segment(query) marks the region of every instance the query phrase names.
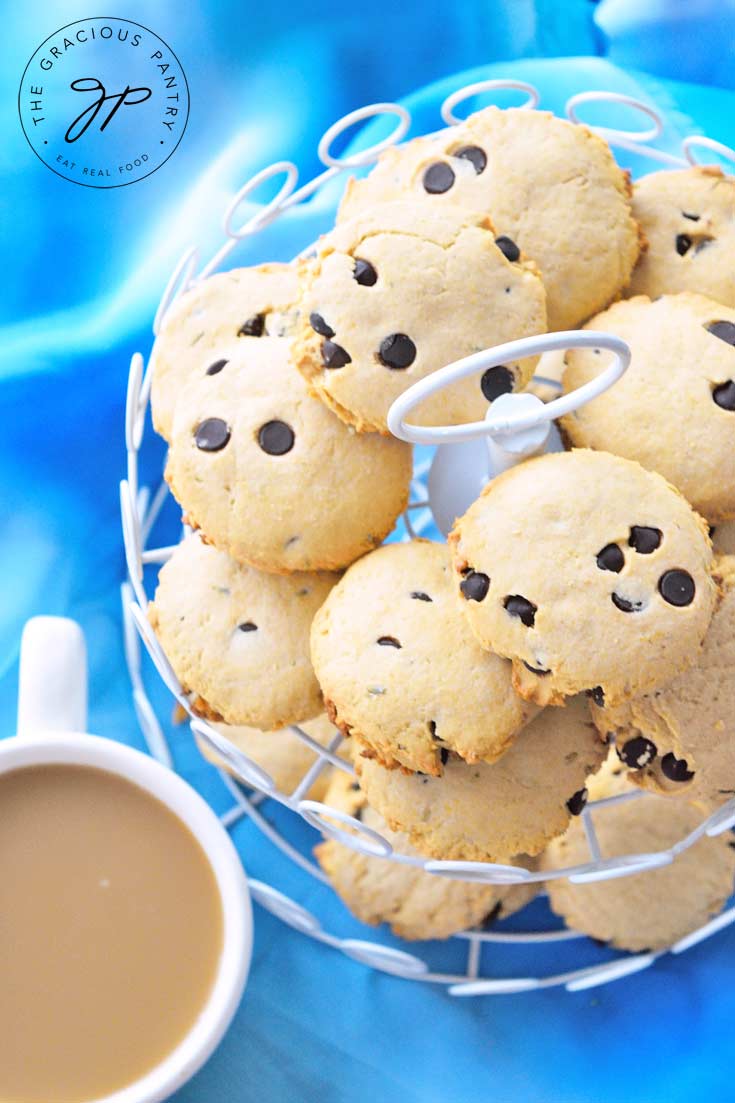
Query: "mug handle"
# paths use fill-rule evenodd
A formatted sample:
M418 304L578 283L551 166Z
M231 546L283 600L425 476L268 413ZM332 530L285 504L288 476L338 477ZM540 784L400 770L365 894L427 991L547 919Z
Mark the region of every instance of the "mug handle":
M17 731L20 736L52 731L59 732L85 732L87 725L87 656L85 638L80 625L71 619L52 616L37 616L26 622L21 639L18 703Z

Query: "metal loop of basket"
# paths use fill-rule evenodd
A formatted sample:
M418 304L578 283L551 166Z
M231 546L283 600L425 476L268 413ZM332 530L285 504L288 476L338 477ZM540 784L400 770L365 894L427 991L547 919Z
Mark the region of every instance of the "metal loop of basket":
M331 767L353 773L352 766L338 755L339 732L326 749L294 725L291 730L313 753L316 759L290 795L280 792L267 772L195 713L189 697L179 683L148 622L144 565L165 563L174 547L148 548L149 537L169 491L163 480L153 494L138 482L138 455L143 442L151 379L138 352L131 359L125 417L127 476L120 484L121 519L128 576L121 589L125 652L137 718L151 754L169 766L173 763L163 730L146 693L142 675L141 640L165 685L191 719L191 730L220 756L252 797L223 770L218 772L234 803L221 820L230 827L246 816L283 853L318 882L327 883L325 874L263 815L259 806L265 800L285 805L322 834L368 856L423 869L427 874L477 883L507 885L566 878L575 883L590 883L663 867L704 835L714 836L735 826L735 798L731 799L667 851L605 858L599 850L594 818L605 813L605 807L623 800L648 799L648 793L637 791L589 803L581 814L591 856L588 863L541 873L498 863L435 861L396 852L387 839L355 818L305 796L319 776ZM481 975L483 946L503 945L505 961L514 947L584 940L585 936L569 929L534 931L466 930L452 937L452 944L467 944L464 972L435 972L417 955L376 942L341 938L326 931L317 916L273 886L251 878L250 890L257 903L292 928L373 968L403 978L441 984L454 996L501 994L561 986L572 992L591 988L645 969L665 952L679 954L735 921L734 906L662 952L624 955L602 964L544 975L495 978ZM290 161L279 162L255 174L234 196L223 215L224 243L196 275L200 250L189 247L175 266L156 311L153 330L156 335L168 310L186 289L215 272L242 240L253 236L336 177L376 160L381 151L402 141L411 126L411 114L400 104L378 103L350 112L327 129L317 149L326 171L297 189L298 169ZM695 150L707 150L735 163L735 151L700 134L683 139L681 157L647 144L663 135L664 122L653 106L617 93L591 91L572 96L565 106L569 121L580 123L578 108L588 103L622 105L643 115L652 125L637 131L592 126L613 146L670 166L683 167L698 163ZM613 384L627 366L624 349L613 335L575 332L524 339L519 356L549 349L595 344L613 352L613 363L566 408L575 408ZM400 435L424 443L436 441L436 432L405 424L404 417L422 395L497 359L498 350L491 349L447 367L411 388L412 395L394 404L391 428ZM526 93L523 109L534 110L541 100L538 91L526 82L489 80L462 87L443 100L440 117L449 126L462 124L454 109L474 96L508 90ZM339 158L330 153L335 140L356 123L379 117L398 119L389 136L352 156ZM414 471L410 503L403 518L407 540L419 535L431 522L425 481L429 464L423 461ZM286 177L274 198L259 207L237 227L232 226L238 210L261 185L281 175ZM456 438L514 431L520 426L495 424L491 418L471 426L452 427ZM529 414L531 421L556 417L564 396Z

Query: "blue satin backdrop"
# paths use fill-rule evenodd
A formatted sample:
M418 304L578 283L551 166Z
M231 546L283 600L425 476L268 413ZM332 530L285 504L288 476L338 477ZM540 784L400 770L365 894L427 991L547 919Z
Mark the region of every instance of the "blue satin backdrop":
M670 52L668 64L629 29L648 11L665 21L678 5L604 0L598 11L586 0L398 4L373 2L367 14L335 1L279 6L211 2L205 5L125 3L115 13L148 25L173 45L188 75L192 105L189 128L178 152L161 170L140 184L110 192L77 187L54 176L30 153L18 124L14 98L24 63L43 37L66 22L92 13L78 3L47 3L29 19L22 5L5 5L3 28L6 61L1 68L3 259L0 467L0 692L5 703L0 735L13 732L18 639L24 619L36 613L64 613L80 620L90 643L91 729L140 746L122 654L118 589L124 573L116 485L124 470L122 423L127 364L132 350L149 351L152 312L174 261L192 240L209 250L217 244L219 212L243 180L273 159L293 158L306 180L318 170L314 152L320 133L340 114L366 102L406 96L420 130L436 128L441 97L468 80L509 75L538 85L544 106L560 112L568 95L592 87L628 92L656 103L667 119L666 146L695 131L735 144L735 93L712 88L706 58L719 58L713 27L727 50L722 19L732 5L719 3L717 19L698 21L696 84L675 83L681 51ZM310 941L256 908L255 955L246 998L224 1044L206 1068L176 1098L182 1103L269 1101L469 1103L479 1096L507 1103L618 1103L730 1098L731 1075L723 1058L730 1051L734 931L725 932L681 958L605 988L572 996L557 992L461 1001L429 987L380 976ZM321 887L304 879L250 824L241 823L234 834L249 871L303 900L338 934L366 934ZM330 223L333 195L322 197L274 227L235 261L287 258ZM185 729L169 729L178 769L222 811L230 802L214 772L201 761ZM593 54L635 42L635 63L657 73L625 72ZM546 954L493 961L500 974L545 968ZM164 448L149 438L143 453L143 482L160 474ZM148 682L159 716L170 715L170 700L149 669ZM163 543L176 537L177 512L169 506L157 532ZM554 951L558 968L574 963L577 950ZM586 961L599 960L605 952L586 947Z

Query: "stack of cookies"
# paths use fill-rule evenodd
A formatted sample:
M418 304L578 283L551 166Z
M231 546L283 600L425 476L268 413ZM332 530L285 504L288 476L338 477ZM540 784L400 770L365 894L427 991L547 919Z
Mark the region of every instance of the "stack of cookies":
M644 786L656 795L643 800L608 802L593 814L603 857L668 848L735 791L735 557L735 426L735 273L731 261L735 181L710 168L655 173L632 188L604 142L587 129L539 112L487 108L447 131L388 150L365 179L350 180L334 227L305 262L223 272L189 289L169 311L152 353L154 426L169 443L166 477L192 531L161 571L150 622L194 709L269 771L282 791L292 792L312 755L287 727L297 723L324 745L340 730L357 774L324 774L314 796L384 835L398 852L436 859L501 863L551 871L590 860L581 819L590 793L596 801ZM618 334L632 347L632 365L617 386L561 421L567 452L530 459L491 482L442 544L423 540L384 543L407 504L412 471L411 447L389 436L386 417L393 401L417 380L466 355L519 337L582 326ZM550 905L573 927L628 950L663 948L720 910L732 889L735 853L721 836L701 839L668 868L591 886L549 879ZM388 922L404 938L439 938L518 910L534 895L528 886L491 886L436 877L415 866L365 855L331 839L317 847L318 859L344 902L366 923ZM480 419L497 396L529 386L535 365L531 357L495 367L430 397L416 413L419 424L457 424ZM573 390L603 370L607 353L589 348L567 354L561 385Z

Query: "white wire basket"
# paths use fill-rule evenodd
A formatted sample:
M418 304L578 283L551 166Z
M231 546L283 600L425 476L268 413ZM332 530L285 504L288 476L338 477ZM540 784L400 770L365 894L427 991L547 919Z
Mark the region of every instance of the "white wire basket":
M150 753L171 767L173 759L163 730L146 692L143 678L141 640L166 687L190 719L190 728L230 769L218 771L233 803L221 818L229 828L246 816L285 855L311 878L327 884L326 876L313 859L312 849L321 834L363 853L422 869L432 875L485 884L519 884L562 878L581 883L617 878L663 867L704 835L715 836L735 826L735 798L731 799L668 850L604 858L598 844L594 821L614 802L651 799L642 789L587 803L581 814L590 853L589 862L544 873L496 863L427 860L418 855L396 853L387 839L357 819L306 796L319 776L331 767L352 773L352 766L339 755L340 733L324 748L296 725L290 729L313 753L314 761L290 795L280 791L271 775L193 711L148 622L145 566L165 563L175 548L151 546L153 529L169 494L163 479L153 491L139 482L139 457L146 429L151 376L138 352L130 364L125 423L127 474L119 489L128 578L122 587L125 650L137 716ZM735 920L735 906L663 951L629 954L560 972L554 970L562 942L592 943L583 934L564 928L524 930L523 923L497 930L468 930L451 937L429 956L439 964L392 944L331 934L313 912L271 884L251 878L250 887L256 902L294 929L382 972L443 985L455 996L518 992L560 986L572 991L590 988L645 969L664 953L679 954ZM591 344L611 350L613 361L593 384L545 404L530 395L501 397L483 422L442 430L407 425L406 414L425 396L460 377L505 361L510 346L489 349L446 367L416 384L394 404L388 421L393 432L422 446L417 448L410 502L394 536L400 540L433 533L434 520L446 532L440 515L455 515L441 503L442 487L431 483L433 457L427 445L461 441L476 449L461 461L480 468L470 480L468 505L490 474L543 447L560 447L549 432L553 418L584 403L614 384L630 362L627 346L611 334L583 332L542 335L512 343L514 357L538 354L557 358L568 348ZM282 160L254 175L233 198L223 216L224 243L201 268L198 248L189 248L174 269L154 317L154 335L178 295L218 270L242 241L253 238L287 212L347 172L372 164L382 150L404 140L412 121L408 110L400 104L379 102L349 113L324 132L317 151L325 171L300 188L295 164ZM566 104L566 117L578 124L580 107L588 103L621 104L642 114L648 125L638 132L593 126L613 146L647 159L653 166L685 167L696 163L701 149L735 162L735 152L705 136L686 137L679 156L651 145L664 133L664 123L654 108L630 97L600 90L575 94ZM541 101L537 89L523 81L489 80L462 87L444 100L440 114L447 127L461 122L454 109L473 96L511 89L526 94L522 107L533 111ZM364 150L339 158L331 153L336 140L355 124L381 116L397 119L392 134ZM553 948L540 975L506 975L513 951L536 946ZM266 182L283 176L277 195L237 227L233 226L242 202ZM267 810L279 805L311 826L295 843ZM539 382L547 383L541 358ZM309 243L298 256L309 254Z

